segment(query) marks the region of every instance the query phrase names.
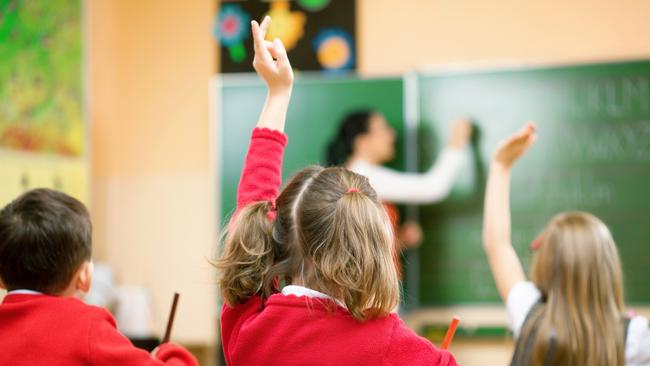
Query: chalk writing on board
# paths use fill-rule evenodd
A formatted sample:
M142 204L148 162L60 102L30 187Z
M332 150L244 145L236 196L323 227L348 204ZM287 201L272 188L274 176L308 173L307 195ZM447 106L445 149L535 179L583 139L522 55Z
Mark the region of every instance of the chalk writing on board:
M650 112L650 79L642 77L613 79L594 81L590 81L582 88L585 93L585 105L590 112L616 118L625 116L636 111L644 113Z
M495 292L495 285L492 279L487 261L483 258L476 258L478 259L471 260L469 269L470 287L475 294L484 299L489 297Z
M563 159L580 162L598 162L625 161L631 163L639 162L643 163L650 162L650 121L628 121L624 122L592 122L584 124L565 123L568 127L560 134L555 134L553 144L546 147L546 153L553 155L560 155Z
M576 170L553 177L543 176L530 176L524 181L519 180L513 183L513 194L512 199L513 207L534 207L539 210L546 210L549 206L554 207L560 204L566 208L601 206L611 204L616 199L616 191L611 183L595 177L593 172L589 171ZM516 184L520 188L515 188Z

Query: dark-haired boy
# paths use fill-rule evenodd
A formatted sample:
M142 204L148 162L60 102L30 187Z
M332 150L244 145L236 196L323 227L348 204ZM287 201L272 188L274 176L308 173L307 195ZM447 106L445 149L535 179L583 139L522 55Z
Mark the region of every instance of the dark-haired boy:
M47 189L36 189L23 194L0 211L0 286L8 291L0 307L0 365L20 366L25 365L63 365L67 366L86 365L126 366L157 365L198 365L196 359L185 349L177 345L164 344L152 355L133 346L116 328L114 318L104 309L84 304L79 298L90 289L92 276L91 245L92 226L87 209L81 202L63 193Z

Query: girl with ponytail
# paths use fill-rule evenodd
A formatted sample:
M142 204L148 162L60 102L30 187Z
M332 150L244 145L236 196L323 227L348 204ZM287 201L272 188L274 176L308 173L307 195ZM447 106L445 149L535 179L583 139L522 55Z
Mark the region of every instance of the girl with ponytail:
M463 164L463 150L470 138L472 129L469 121L461 118L455 122L446 148L442 151L434 165L426 173L408 173L400 172L381 166L394 158L395 133L381 113L370 109L361 109L349 113L342 121L335 137L330 143L326 152L326 159L328 166L342 166L367 177L379 196L390 218L396 238L395 242L396 252L395 262L400 272L399 250L403 247L409 248L418 246L422 240L422 231L420 226L414 219L400 223L399 213L394 204L429 204L444 200L449 193Z
M237 210L229 225L222 254L216 264L219 271L219 286L225 302L221 317L221 334L227 365L457 365L450 353L439 349L407 328L400 318L390 311L399 303L399 285L396 269L392 261L393 239L389 220L375 192L366 178L343 168L308 167L298 172L280 193L282 158L287 139L283 131L293 76L284 48L279 41L269 42L263 39L270 20L267 16L261 25L252 23L255 52L254 68L268 85L268 96L257 126L253 132L238 189Z

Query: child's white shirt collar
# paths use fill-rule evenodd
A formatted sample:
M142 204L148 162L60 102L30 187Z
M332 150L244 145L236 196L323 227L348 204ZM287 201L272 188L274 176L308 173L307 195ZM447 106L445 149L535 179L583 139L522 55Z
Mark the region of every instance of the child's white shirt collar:
M26 289L16 289L18 290L13 290L8 292L7 295L14 294L19 294L38 295L42 295L42 293L37 291Z
M306 296L304 297L329 299L337 303L340 307L346 308L345 304L339 300L321 292L306 287L295 285L288 285L282 288L281 293L286 296L289 295L293 295L299 297Z

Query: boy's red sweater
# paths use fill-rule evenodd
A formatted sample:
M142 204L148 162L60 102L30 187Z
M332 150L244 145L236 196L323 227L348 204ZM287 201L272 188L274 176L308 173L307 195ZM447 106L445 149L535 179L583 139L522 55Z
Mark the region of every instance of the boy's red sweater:
M363 322L356 321L347 310L328 300L276 294L265 300L257 295L234 307L223 306L221 328L224 351L229 366L249 365L457 365L450 352L437 349L427 340L418 336L406 326L396 314ZM286 135L279 132L266 129L254 129L238 191L238 209L257 201L271 201L277 197L281 181L282 157L287 140Z
M0 305L0 365L23 366L45 365L50 366L161 366L165 365L182 366L193 366L198 364L195 358L184 348L171 344L161 345L154 359L148 352L135 348L127 338L120 334L116 327L114 318L104 309L85 304L76 298L26 294L8 294Z

